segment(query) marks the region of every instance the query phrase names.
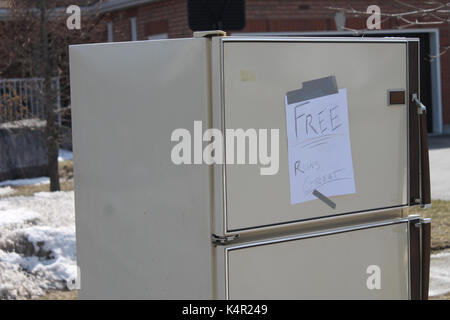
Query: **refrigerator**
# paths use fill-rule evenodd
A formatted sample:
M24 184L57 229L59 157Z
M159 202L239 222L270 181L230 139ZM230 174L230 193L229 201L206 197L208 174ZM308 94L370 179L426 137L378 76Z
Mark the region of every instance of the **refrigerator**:
M430 220L409 213L410 208L431 206L425 107L420 103L419 80L419 43L417 39L395 38L322 38L225 36L223 32L198 32L191 38L77 45L70 46L70 62L75 185L77 260L81 278L79 297L83 299L427 299L430 249ZM241 150L235 137L226 133L241 133ZM217 142L213 153L207 146ZM232 140L237 143L230 148L226 146ZM300 140L305 134L312 140Z

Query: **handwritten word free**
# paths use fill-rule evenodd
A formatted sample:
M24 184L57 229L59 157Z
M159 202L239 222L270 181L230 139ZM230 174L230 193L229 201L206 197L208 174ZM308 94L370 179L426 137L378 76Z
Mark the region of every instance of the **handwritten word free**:
M312 112L305 112L303 106L311 102L300 103L294 106L294 115L295 131L296 139L303 135L304 136L315 136L334 132L337 129L342 126L342 122L339 116L339 105L331 105L318 108Z

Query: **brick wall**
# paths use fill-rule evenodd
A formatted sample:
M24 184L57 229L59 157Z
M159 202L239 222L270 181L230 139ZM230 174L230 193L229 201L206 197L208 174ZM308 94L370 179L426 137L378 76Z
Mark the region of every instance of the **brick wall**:
M329 1L319 0L310 1L290 0L246 0L246 26L243 32L274 32L305 31L319 31L336 30L334 18L335 12L327 7L350 7L364 12L369 4L378 4L384 13L394 13L410 11L415 9L406 8L393 0L376 1L372 0L352 0L348 1L338 0ZM114 23L114 41L131 41L131 30L130 17L137 17L138 39L143 40L154 34L167 33L169 38L190 37L192 33L188 26L187 11L187 5L185 0L161 0L150 4L110 14L109 19ZM441 67L443 114L444 124L450 124L450 52L441 56ZM353 29L362 29L366 28L365 17L357 17L347 14L346 27ZM449 46L449 39L450 27L446 25L430 25L422 27L439 28L440 32L440 43L442 47ZM403 23L395 19L389 19L382 22L382 29L395 29ZM424 6L424 0L404 0L410 4Z
M114 41L127 41L131 40L131 28L130 17L137 17L137 31L139 40L146 40L148 36L156 34L167 33L169 38L192 37L192 31L188 28L187 8L186 1L182 0L163 0L131 9L115 12L109 14L109 21L113 22L114 34Z

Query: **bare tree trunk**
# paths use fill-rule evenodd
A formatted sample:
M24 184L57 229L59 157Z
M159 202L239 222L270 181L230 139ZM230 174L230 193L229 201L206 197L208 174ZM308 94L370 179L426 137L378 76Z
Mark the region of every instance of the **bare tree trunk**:
M48 173L50 180L50 191L59 191L60 189L58 166L58 140L59 134L58 126L56 122L54 91L52 87L52 62L49 54L48 23L46 0L40 0L40 13L41 21L40 25L41 37L41 48L43 75L44 79L43 92L43 98L46 114L46 128L45 133L46 137L48 161Z

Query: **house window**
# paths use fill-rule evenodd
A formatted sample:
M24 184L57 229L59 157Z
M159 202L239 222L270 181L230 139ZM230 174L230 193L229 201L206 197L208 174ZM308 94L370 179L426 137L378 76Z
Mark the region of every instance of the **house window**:
M136 17L132 17L130 20L131 24L131 39L132 41L136 41L138 40L137 31L137 19Z
M153 40L164 39L168 39L168 34L166 33L160 33L158 34L149 35L148 37L148 40Z
M143 29L144 35L147 39L152 40L163 39L167 39L168 37L168 21L166 20L158 20L154 21L151 21L144 24Z
M112 22L108 22L107 25L107 41L109 42L113 42L114 40L113 28L113 24Z

